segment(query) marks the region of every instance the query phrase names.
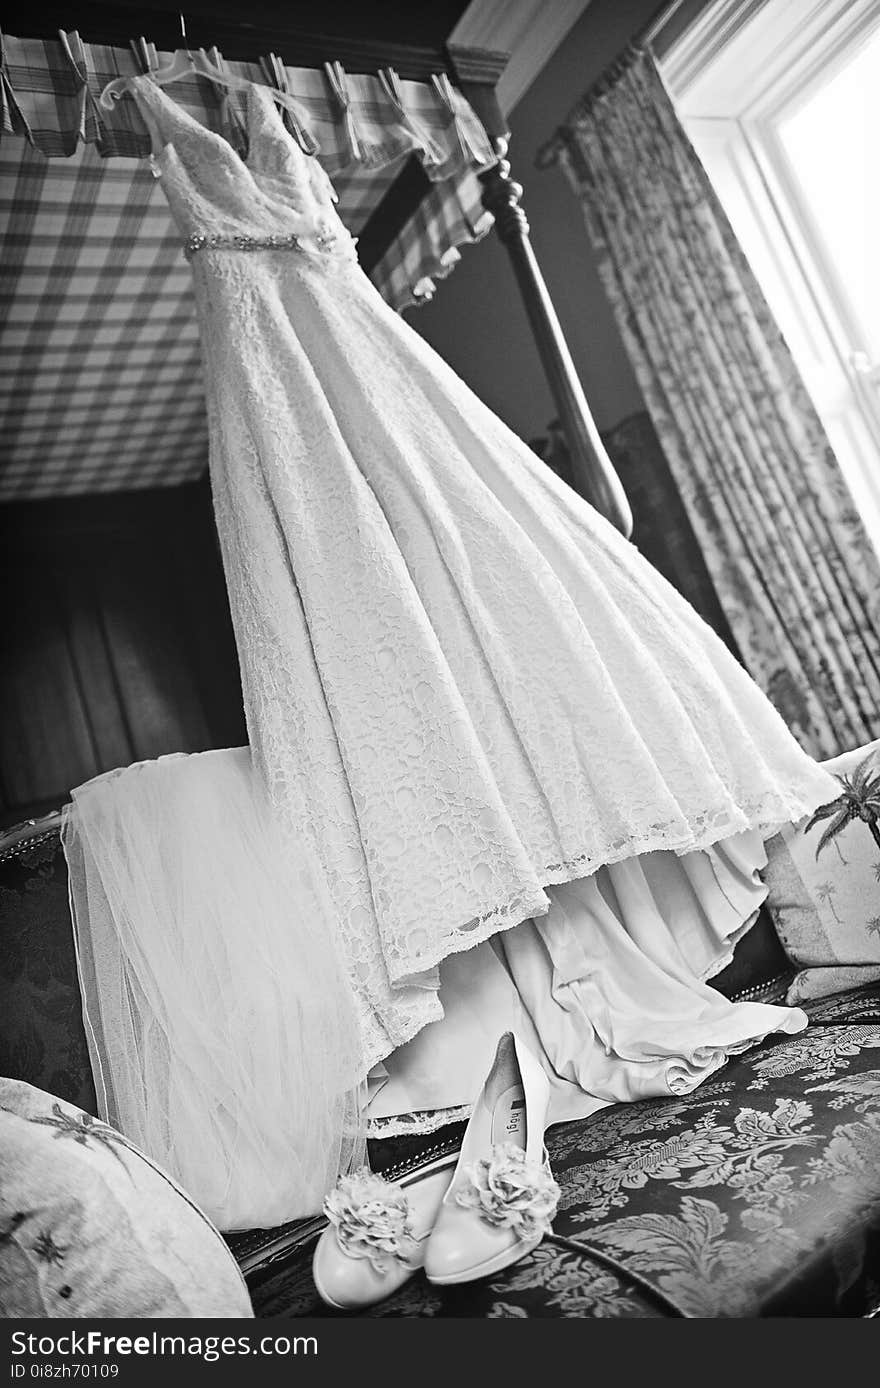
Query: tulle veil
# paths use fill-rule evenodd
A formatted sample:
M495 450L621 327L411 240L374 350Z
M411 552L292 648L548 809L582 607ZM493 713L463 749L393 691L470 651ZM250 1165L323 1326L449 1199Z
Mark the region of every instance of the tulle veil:
M118 1128L169 1172L222 1230L272 1226L316 1212L339 1175L363 1163L365 1148L365 1074L354 998L336 932L332 905L317 857L305 841L295 841L274 817L247 748L162 757L99 776L74 791L61 823L85 1022L101 1117Z

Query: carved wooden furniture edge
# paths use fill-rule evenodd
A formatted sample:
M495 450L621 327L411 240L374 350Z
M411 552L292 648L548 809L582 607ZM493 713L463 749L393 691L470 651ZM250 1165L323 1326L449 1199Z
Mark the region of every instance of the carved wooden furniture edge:
M16 855L24 848L44 841L60 831L63 812L59 808L42 816L25 820L7 828L0 830L0 862Z

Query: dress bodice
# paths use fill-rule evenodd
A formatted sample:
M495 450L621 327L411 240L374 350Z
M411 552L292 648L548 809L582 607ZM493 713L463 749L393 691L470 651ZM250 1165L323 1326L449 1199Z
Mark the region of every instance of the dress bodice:
M253 82L244 87L248 146L246 158L239 154L225 138L204 126L148 76L131 78L130 89L150 131L154 146L151 161L154 173L160 179L189 256L206 249L256 250L277 248L302 251L307 256L355 258L354 241L335 211L335 195L327 175L316 159L305 154L287 129L267 88Z

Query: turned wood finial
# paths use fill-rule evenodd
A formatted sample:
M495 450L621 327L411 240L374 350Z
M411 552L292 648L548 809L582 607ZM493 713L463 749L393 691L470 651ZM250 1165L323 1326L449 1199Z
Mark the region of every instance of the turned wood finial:
M511 178L511 166L506 157L509 142L507 136L498 136L492 142L499 162L480 177L484 189L482 201L484 206L494 217L499 238L505 243L515 237L527 236L530 231L526 213L518 204L523 194L523 187Z

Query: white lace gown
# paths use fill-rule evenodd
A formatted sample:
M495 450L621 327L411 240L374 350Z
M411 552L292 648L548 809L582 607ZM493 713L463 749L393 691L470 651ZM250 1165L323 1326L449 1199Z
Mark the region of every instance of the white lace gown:
M801 750L765 697L695 612L612 526L551 472L380 297L357 264L354 242L335 214L328 178L289 135L266 88L248 88L248 155L243 160L222 137L205 129L147 77L131 84L154 141L153 165L191 255L202 334L216 516L238 648L251 749L279 817L319 853L357 995L367 1063L381 1062L443 1015L439 965L524 921L547 925L540 948L552 954L554 888L647 853L689 855L753 830L754 841L834 795L836 783ZM772 1028L804 1025L801 1013L732 1010L719 1045L736 1047ZM717 939L716 963L749 912L745 909ZM586 912L586 955L596 915ZM692 1010L698 1047L702 1000Z

